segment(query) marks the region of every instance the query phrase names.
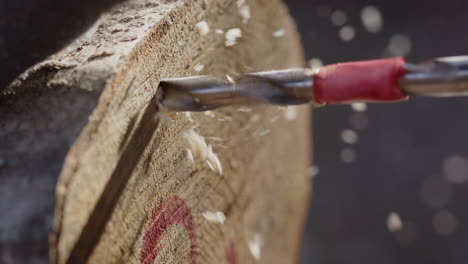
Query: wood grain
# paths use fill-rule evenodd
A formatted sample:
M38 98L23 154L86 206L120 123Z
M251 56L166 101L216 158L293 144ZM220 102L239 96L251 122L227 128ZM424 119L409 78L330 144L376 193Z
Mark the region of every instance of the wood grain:
M279 0L248 0L240 6L250 7L251 19L245 24L239 13L238 1L222 0L200 1L153 1L133 0L114 7L89 31L67 48L34 68L10 89L10 99L45 85L55 91L91 93L94 101L74 119L63 121L61 125L72 123L80 132L78 136L66 136L73 141L64 160L56 159L63 165L57 187L54 232L50 244L53 263L290 263L296 261L310 185L306 172L310 157L309 107L280 108L275 106L229 107L207 113L194 113L189 117L184 113L166 113L157 107L155 97L159 81L164 78L203 74L211 74L224 78L246 72L303 66L303 55L295 26L284 5ZM205 138L219 158L224 171L222 177L210 169L206 162L196 157L194 165L187 159L186 150L189 146L183 135L191 128ZM233 47L225 47L225 35L215 33L216 29L226 30L240 27L242 36ZM222 211L227 218L224 224L208 222L201 214L207 211ZM249 249L249 244L256 236L261 238L261 257L256 261ZM205 20L212 30L206 35L200 34L195 25ZM75 110L74 106L61 113L67 118ZM199 74L193 68L197 63L205 66ZM273 33L284 29L285 36L274 37ZM62 102L59 95L53 102L59 106Z

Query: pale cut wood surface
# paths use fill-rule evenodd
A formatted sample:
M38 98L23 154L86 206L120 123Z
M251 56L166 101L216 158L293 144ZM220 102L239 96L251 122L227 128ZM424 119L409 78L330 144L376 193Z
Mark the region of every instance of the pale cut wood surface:
M55 214L55 232L51 240L52 259L57 263L293 263L297 257L310 186L306 171L310 157L309 111L307 107L283 109L273 106L260 106L248 108L230 107L208 113L196 113L189 118L183 113L174 114L160 113L154 99L160 79L198 74L211 74L225 78L226 74L233 76L243 72L303 66L303 56L296 29L283 4L279 0L215 1L154 1L132 0L112 9L86 34L70 46L30 72L9 92L20 94L45 85L79 105L85 94L92 98L74 119L69 117L76 109L60 107L63 118L59 127L65 127L67 117L74 131L82 130L66 156L57 188L57 200ZM212 171L205 162L196 157L192 165L186 156L187 142L182 135L192 127L211 144L223 167L223 176ZM243 35L234 46L226 48L224 35L215 33L216 29L227 30L240 27ZM225 224L211 223L201 215L206 211L223 211L227 218ZM261 256L257 261L248 248L256 236L261 240ZM201 35L194 25L203 20L207 22L211 30L207 35ZM250 7L251 19L243 24L239 11L244 5ZM204 65L202 72L198 73L192 69L198 63ZM278 30L284 30L284 36L273 37ZM58 106L63 101L48 99ZM52 136L45 133L44 140L51 140ZM75 139L67 134L67 142ZM75 97L71 91L79 91Z

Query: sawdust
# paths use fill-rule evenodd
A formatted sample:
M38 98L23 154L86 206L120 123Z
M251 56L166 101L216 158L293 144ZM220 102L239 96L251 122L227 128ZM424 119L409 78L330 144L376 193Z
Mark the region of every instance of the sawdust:
M187 141L193 154L195 154L191 156L199 158L207 163L211 170L217 173L222 177L223 171L222 166L217 154L213 152L212 144L207 144L204 138L197 133L193 129L189 129L183 136Z
M242 108L238 108L237 111L242 112L248 113L252 111L252 109L248 107L240 107Z
M342 10L337 10L333 11L330 17L332 24L333 24L337 26L342 26L346 23L347 19L347 17L346 13Z
M285 36L286 31L284 29L280 29L278 30L274 32L273 32L272 36L276 38L279 38Z
M207 139L214 141L218 141L219 142L223 141L223 139L219 137L207 137Z
M341 160L346 163L350 163L354 162L356 158L356 154L354 150L349 148L346 148L342 150L340 154Z
M257 135L261 137L264 136L268 135L271 131L270 129L265 129L259 132L258 133Z
M206 162L209 167L212 171L216 171L215 167L214 167L210 161L206 160Z
M246 5L240 6L238 11L241 18L243 24L247 24L249 21L251 17L251 14L250 7Z
M319 172L320 172L319 167L315 166L311 166L307 168L307 176L311 178L314 178L318 176Z
M199 34L203 36L208 34L210 32L210 28L207 22L206 21L202 21L196 24L197 31L198 29Z
M318 58L312 58L308 61L308 65L309 67L310 68L315 71L316 70L320 69L323 65L323 62Z
M222 176L223 172L222 166L218 157L213 151L212 149L212 145L208 145L207 159L206 160L208 164L212 170L213 171L217 173L221 176Z
M277 115L273 116L270 120L271 123L273 123L279 120L281 117L280 115Z
M286 121L292 121L296 119L298 114L297 107L292 106L288 106L284 111L284 113L283 115Z
M227 79L229 83L234 84L234 80L230 75L226 74L226 79Z
M254 258L256 261L260 260L261 256L261 249L263 245L263 239L260 233L255 233L253 237L248 243L248 247L251 254Z
M348 129L346 129L342 131L341 136L342 141L348 144L353 144L357 143L358 139L358 135L354 130Z
M190 122L194 122L194 120L193 120L190 112L185 112L185 116L188 121Z
M343 26L339 31L339 37L342 41L347 42L348 42L352 41L355 37L356 31L353 26L347 25L348 26Z
M387 53L391 56L406 56L410 53L412 45L412 43L408 35L402 34L396 34L391 37L387 48L386 49L386 53Z
M233 118L229 116L225 116L217 119L219 120L217 121L228 122L232 122L233 120Z
M234 46L236 43L237 45L237 40L242 37L242 30L239 28L232 28L234 29L229 29L225 34L225 46L227 47Z
M203 65L199 63L198 63L193 67L194 71L199 72L200 72L204 69L204 65Z
M226 217L224 213L220 211L215 212L211 212L207 211L202 213L202 216L209 222L222 224L226 221Z
M373 6L365 6L361 11L361 21L364 27L367 31L372 33L376 33L382 30L383 26L383 19L382 15L380 11L377 7Z
M197 133L192 129L189 129L185 134L184 132L184 137L187 141L195 157L199 157L203 160L207 160L206 159L208 155L208 146L204 138Z
M187 159L193 166L195 162L194 159L192 152L190 149L186 149L186 153Z
M387 228L388 228L390 232L394 232L399 231L403 228L403 224L400 217L398 213L394 212L391 212L388 217L387 220Z
M367 110L367 104L365 103L353 103L352 102L351 107L355 112L366 112Z
M209 117L214 118L216 117L215 113L212 111L205 111L204 114Z

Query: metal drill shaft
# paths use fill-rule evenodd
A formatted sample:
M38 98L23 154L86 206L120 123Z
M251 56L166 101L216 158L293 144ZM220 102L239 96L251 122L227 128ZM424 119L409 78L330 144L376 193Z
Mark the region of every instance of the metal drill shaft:
M228 105L272 104L283 105L290 105L310 103L313 97L313 72L308 69L288 69L290 70L272 71L248 74L241 75L233 84L228 81L221 80L211 76L200 76L172 79L160 82L160 86L163 90L163 102L165 107L170 111L204 111Z
M268 104L287 105L314 103L314 75L311 69L290 69L246 74L242 75L233 83L210 76L199 76L166 80L160 83L162 94L162 102L169 111L204 111L228 105L244 105L268 103ZM468 56L440 58L417 64L405 64L406 73L398 79L399 88L409 95L438 96L468 96Z
M456 96L464 96L468 95L468 56L456 56L452 57L446 57L434 59L429 61L417 64L407 64L408 73L399 79L399 84L402 90L409 94L437 97Z

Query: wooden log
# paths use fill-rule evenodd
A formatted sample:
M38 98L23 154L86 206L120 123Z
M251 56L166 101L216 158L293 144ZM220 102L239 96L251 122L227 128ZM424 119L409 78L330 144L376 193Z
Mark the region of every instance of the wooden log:
M254 263L288 263L296 261L309 191L309 179L305 172L310 159L309 108L305 107L280 108L275 106L229 107L206 113L165 113L157 104L155 98L159 81L164 78L203 74L211 74L223 78L244 72L304 66L303 55L295 26L284 5L278 0L143 1L132 0L113 7L86 33L68 47L27 72L2 97L0 117L6 124L0 133L3 142L0 154L5 160L2 172L11 182L24 181L2 198L16 199L26 207L17 208L17 204L1 203L2 207L18 212L14 231L39 229L40 239L11 237L4 245L26 244L43 246L47 219L51 219L54 200L51 194L56 183L54 230L50 241L51 263ZM238 28L243 35L231 46L226 47L226 31ZM227 220L219 217L213 220L207 212L222 212ZM29 219L39 219L42 225L28 225ZM198 23L204 21L211 29L206 33L206 27ZM13 257L19 255L11 245Z

